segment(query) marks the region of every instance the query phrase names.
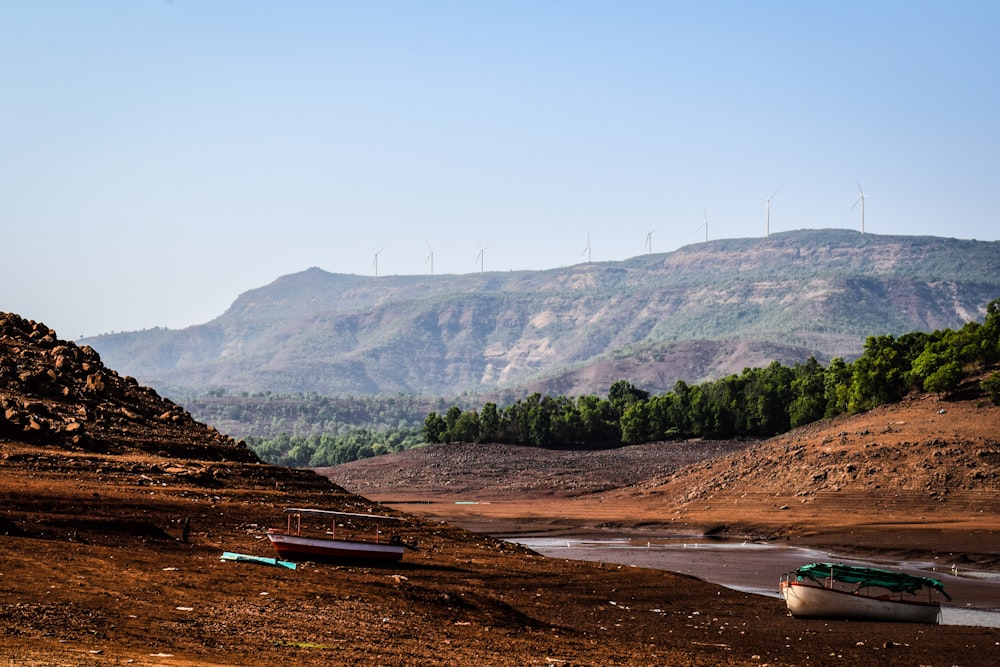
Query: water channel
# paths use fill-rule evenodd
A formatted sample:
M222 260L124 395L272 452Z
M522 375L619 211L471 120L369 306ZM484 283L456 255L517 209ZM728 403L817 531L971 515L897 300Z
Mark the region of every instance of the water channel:
M904 570L915 575L931 577L942 581L953 601L942 605L942 624L990 627L1000 627L1000 573L962 569L931 562L909 561L880 562L845 557L814 549L767 543L731 541L706 538L566 538L517 536L504 538L549 557L593 561L666 570L689 575L736 590L777 597L778 581L781 576L801 565L813 562L840 562L848 564Z

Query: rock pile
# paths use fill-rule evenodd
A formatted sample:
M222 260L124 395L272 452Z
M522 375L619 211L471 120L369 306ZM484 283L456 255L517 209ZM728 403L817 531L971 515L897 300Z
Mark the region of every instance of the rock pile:
M104 366L97 352L90 347L59 339L55 331L40 323L9 313L0 313L0 439L85 451L120 453L135 451L177 457L246 462L258 462L258 457L244 445L195 420L186 410L130 377L124 377Z

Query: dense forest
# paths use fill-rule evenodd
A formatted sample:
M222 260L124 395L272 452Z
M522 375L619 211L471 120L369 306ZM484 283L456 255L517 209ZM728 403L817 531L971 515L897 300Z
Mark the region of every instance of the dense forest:
M427 442L494 442L552 448L602 448L673 439L704 438L769 437L826 417L862 412L884 403L896 402L912 391L925 391L947 396L961 389L966 378L983 376L1000 361L1000 298L989 303L985 323L970 322L958 330L867 337L862 355L850 363L836 357L825 368L813 358L790 367L775 362L764 368L745 369L742 373L692 386L678 380L672 391L653 396L622 379L611 386L607 399L586 395L575 398L532 395L503 408L489 401L478 410L463 410L453 405L443 415L432 411L424 422L423 435ZM994 403L1000 404L1000 373L993 373L978 383L977 391L984 391Z
M448 407L448 402L405 395L389 396L330 397L311 392L306 393L242 392L232 396L222 389L213 389L203 396L175 396L196 418L235 438L242 438L263 459L272 463L293 467L315 467L333 465L385 453L400 451L424 443L420 425L430 409Z
M477 408L403 396L336 399L320 396L246 395L236 398L219 394L190 402L192 412L214 425L224 424L227 417L246 423L248 413L256 415L256 422L244 439L265 461L295 467L330 466L428 443L453 442L494 442L552 448L595 449L675 439L704 438L768 437L826 417L865 411L884 403L899 401L910 392L921 391L947 396L970 389L1000 405L1000 372L991 372L1000 360L1000 298L989 303L985 323L970 322L960 329L868 337L861 356L850 363L836 357L825 367L813 358L790 367L777 362L692 386L679 380L671 391L654 396L623 379L613 384L605 398L591 395L572 397L533 394L503 407L490 401Z

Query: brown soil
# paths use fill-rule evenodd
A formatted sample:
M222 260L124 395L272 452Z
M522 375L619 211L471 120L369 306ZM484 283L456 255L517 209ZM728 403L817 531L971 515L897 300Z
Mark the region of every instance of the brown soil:
M0 659L9 664L81 665L466 664L686 665L833 664L995 664L1000 631L974 628L793 620L774 599L741 593L665 572L546 558L486 536L409 516L399 535L414 546L396 566L307 563L295 570L218 560L223 550L273 556L264 536L266 526L282 526L282 507L302 505L364 512L376 509L359 497L341 492L317 475L246 463L214 463L143 456L80 454L3 442L0 481L5 537L0 538ZM191 522L187 543L182 540L185 518Z
M668 572L546 558L491 537L406 513L398 534L410 547L401 563L382 567L343 563L304 563L296 570L218 560L223 551L272 556L265 528L284 525L283 507L306 506L360 512L387 511L311 472L278 468L255 462L243 447L186 418L182 411L102 367L91 352L82 356L39 324L0 318L0 396L7 414L0 431L0 663L15 665L329 665L493 664L500 665L839 665L996 664L1000 649L1000 629L793 620L774 599L737 592ZM624 456L611 467L628 485L604 484L611 471L590 478L597 492L542 503L551 492L537 486L528 505L523 488L512 488L523 510L505 512L514 519L527 513L592 524L603 495L608 509L597 519L635 525L657 507L689 507L684 528L718 518L703 495L677 502L672 470L645 459L645 471L629 474L627 461L644 459L638 451L593 456ZM495 483L495 472L484 468L481 488ZM861 511L833 528L864 520ZM945 541L952 524L937 520ZM752 450L732 444L738 457ZM931 508L952 508L951 498Z
M947 562L971 563L987 569L1000 569L1000 515L996 503L1000 493L1000 408L976 400L943 401L923 396L864 414L821 422L769 440L732 442L694 441L661 443L597 452L565 452L493 445L437 445L321 470L337 483L369 498L496 535L608 532L707 534L773 539L851 551L936 556Z

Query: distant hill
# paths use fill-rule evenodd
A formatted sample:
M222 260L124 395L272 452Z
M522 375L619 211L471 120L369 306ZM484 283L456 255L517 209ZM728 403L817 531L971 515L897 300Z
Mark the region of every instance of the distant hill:
M525 391L603 395L614 380L627 379L652 392L666 391L679 379L695 383L777 360L789 364L814 356L823 363L836 356L857 357L866 336L954 328L984 317L986 304L1000 294L1000 243L930 237L880 236L844 230L811 230L774 234L767 238L719 240L617 262L586 263L560 269L460 275L366 277L328 273L315 267L242 294L223 315L207 323L180 330L159 329L106 335L81 340L99 351L105 362L164 392L187 396L212 389L236 392L314 392L328 396L400 393L449 397L469 393L517 396Z

